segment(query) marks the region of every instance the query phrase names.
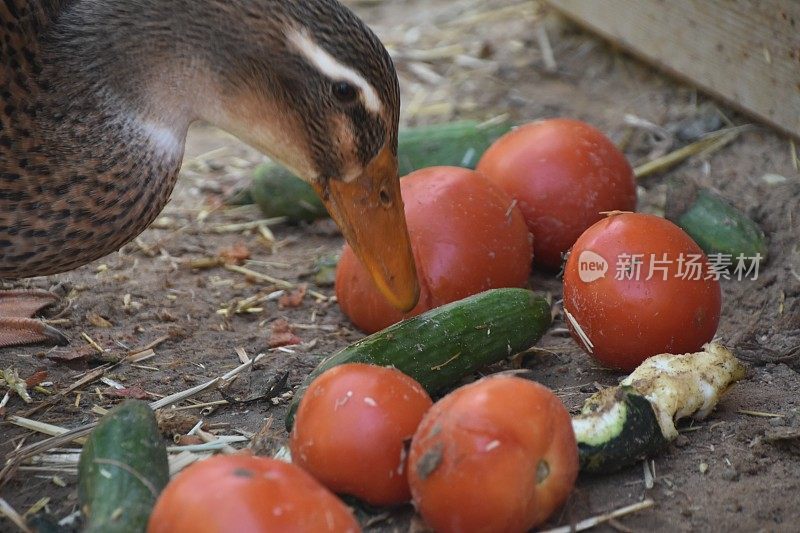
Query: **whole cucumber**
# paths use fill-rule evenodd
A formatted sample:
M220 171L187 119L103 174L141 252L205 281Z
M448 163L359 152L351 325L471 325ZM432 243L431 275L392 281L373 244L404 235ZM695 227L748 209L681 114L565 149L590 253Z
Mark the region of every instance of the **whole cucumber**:
M454 166L474 169L483 154L491 144L513 128L511 122L503 121L492 124L482 124L472 120L462 120L457 122L426 125L401 130L399 134L398 160L401 177L417 170L433 166Z
M490 145L513 127L509 121L482 124L472 119L448 123L435 124L403 129L399 132L398 160L400 177L417 170L432 166L458 166L474 169L479 159ZM311 221L328 216L327 211L311 186L280 165L273 163L266 163L256 167L248 194L240 192L228 202L237 206L250 200L258 205L266 217L286 217L290 223Z
M748 264L756 258L764 264L767 257L767 244L763 231L749 218L716 193L688 184L671 183L669 188L666 216L689 234L706 253L721 255L730 260L730 266L735 268L741 260Z
M362 339L322 361L307 378L295 394L286 419L287 429L291 429L296 411L306 389L315 378L334 366L354 362L394 367L418 381L430 394L434 394L487 365L501 361L534 345L551 325L551 307L544 299L525 289L506 288L489 290L426 312L416 317L405 320Z
M250 196L267 218L284 217L291 223L308 222L328 216L327 210L312 187L307 183L298 178L286 168L274 163L266 163L256 167L250 189Z
M133 533L145 531L149 517L158 495L170 479L166 448L159 432L154 413L147 403L139 400L127 400L107 413L92 432L82 450L79 462L79 498L86 523L84 533Z

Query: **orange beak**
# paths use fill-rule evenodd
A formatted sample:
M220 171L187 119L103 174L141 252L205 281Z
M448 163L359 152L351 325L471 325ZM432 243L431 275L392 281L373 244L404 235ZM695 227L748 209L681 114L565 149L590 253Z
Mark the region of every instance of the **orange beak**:
M325 204L327 209L358 257L371 275L376 286L392 305L402 311L410 311L416 304L420 295L414 259L408 234L399 182L397 159L386 146L367 167L362 175L348 183L338 180L328 180L327 186L315 184L315 188Z

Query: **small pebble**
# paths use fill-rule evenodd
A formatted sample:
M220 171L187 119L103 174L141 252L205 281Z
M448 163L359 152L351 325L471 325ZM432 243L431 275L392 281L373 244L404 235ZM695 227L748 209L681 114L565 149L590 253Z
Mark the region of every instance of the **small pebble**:
M685 447L690 443L689 438L685 435L681 434L675 439L674 443L676 447L681 448Z
M707 463L703 462L702 461L699 465L699 470L701 474L706 474L709 468L709 466Z
M719 130L723 125L720 114L713 112L698 116L690 117L676 124L671 125L668 129L675 133L676 137L681 141L685 143L693 142L707 134Z
M778 174L767 173L760 178L769 185L774 185L783 183L789 180L786 177Z
M731 467L724 467L721 474L722 478L728 481L738 481L739 477L739 474L735 468Z
M778 427L783 426L785 425L785 421L784 417L774 417L776 418L771 418L769 421L769 425L773 427Z

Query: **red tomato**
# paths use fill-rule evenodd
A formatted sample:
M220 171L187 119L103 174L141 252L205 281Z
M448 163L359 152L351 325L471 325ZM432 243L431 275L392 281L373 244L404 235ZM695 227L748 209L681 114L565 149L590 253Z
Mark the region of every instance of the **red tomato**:
M482 176L470 170L452 167L434 167L415 172L400 180L407 223L421 287L420 303L406 316L392 307L377 290L366 270L356 258L349 246L345 246L337 271L336 292L340 307L356 326L367 332L378 331L402 319L492 288L526 286L530 272L532 248L531 238L522 216L505 193Z
M435 404L427 413L414 436L409 457L409 480L415 505L427 523L439 533L472 531L485 533L525 531L542 523L565 502L574 485L578 470L578 449L569 414L559 399L547 388L534 382L511 376L488 377L458 389Z
M636 206L636 187L632 170L625 157L608 138L595 128L581 121L561 118L534 122L518 128L500 138L485 152L477 168L516 200L535 239L534 251L537 264L553 270L561 266L563 253L568 250L584 230L603 217L600 213L614 210L633 211Z
M564 278L564 308L573 336L590 355L606 366L628 371L633 370L647 357L663 353L684 353L697 351L714 336L718 326L721 308L721 291L719 282L712 276L706 257L700 248L682 229L665 219L650 215L629 213L606 218L589 228L575 243L565 267Z
M367 503L380 506L402 503L410 499L407 477L407 446L425 412L431 407L432 401L425 391L415 380L396 369L362 364L345 364L328 370L311 383L299 406L290 440L293 461L304 468L334 492L354 495Z
M256 533L271 531L286 533L349 532L361 532L360 526L350 511L340 500L299 467L272 459L243 455L216 456L193 464L171 481L160 495L148 523L148 533L221 533L233 531L240 533Z

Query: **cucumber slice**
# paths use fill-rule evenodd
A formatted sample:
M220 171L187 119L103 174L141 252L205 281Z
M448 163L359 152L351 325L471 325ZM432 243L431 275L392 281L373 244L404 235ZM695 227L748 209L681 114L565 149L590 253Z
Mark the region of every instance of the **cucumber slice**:
M581 471L595 473L611 472L661 450L668 442L662 434L656 415L650 402L630 387L613 387L604 390L589 398L584 405L580 415L573 417L573 426L578 444Z

